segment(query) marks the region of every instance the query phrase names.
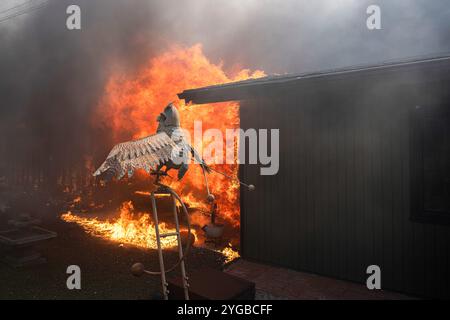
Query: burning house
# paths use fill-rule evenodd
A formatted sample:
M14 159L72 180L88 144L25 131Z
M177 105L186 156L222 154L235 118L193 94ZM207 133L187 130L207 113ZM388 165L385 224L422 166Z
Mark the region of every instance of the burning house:
M241 256L247 259L362 283L366 283L368 266L375 265L380 266L383 288L426 297L450 298L450 228L450 98L448 89L450 84L450 57L439 57L312 73L269 77L182 91L178 97L194 104L240 101L240 124L241 128L280 128L280 167L277 175L261 176L257 165L240 165L240 177L255 184L258 192L240 194Z

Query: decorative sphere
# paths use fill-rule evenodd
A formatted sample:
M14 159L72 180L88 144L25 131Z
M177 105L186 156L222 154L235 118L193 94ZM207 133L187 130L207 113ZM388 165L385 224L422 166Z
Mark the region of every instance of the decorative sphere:
M141 263L134 263L131 268L131 272L134 276L139 277L143 275L144 273L144 265Z
M251 185L248 185L248 190L250 191L254 191L255 190L255 186L253 184L249 184Z
M208 202L211 203L215 201L215 198L213 194L208 194L207 199Z

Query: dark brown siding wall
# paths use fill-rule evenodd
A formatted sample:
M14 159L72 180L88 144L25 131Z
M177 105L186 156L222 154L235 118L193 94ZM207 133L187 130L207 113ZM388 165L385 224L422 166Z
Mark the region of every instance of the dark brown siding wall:
M343 85L336 83L320 83L300 91L293 87L268 96L262 93L259 98L241 102L241 128L280 128L280 169L276 176L260 176L258 165L244 165L241 172L242 178L258 187L254 193L242 192L242 255L246 258L319 274L365 283L367 266L375 264L380 266L382 274L382 288L428 297L450 297L450 226L416 223L410 220L410 137L410 110L416 106L450 101L448 83L435 83L418 87L402 87L389 84L358 83Z

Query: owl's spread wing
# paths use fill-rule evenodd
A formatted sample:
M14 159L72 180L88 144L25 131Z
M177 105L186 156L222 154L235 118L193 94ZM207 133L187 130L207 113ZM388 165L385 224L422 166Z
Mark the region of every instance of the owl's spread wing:
M119 180L127 173L130 177L136 169L142 169L148 172L154 170L160 165L164 164L176 155L180 153L185 146L183 139L172 139L164 132L160 132L144 138L133 141L125 142L115 145L101 166L95 171L94 176L98 176L107 171L112 170Z

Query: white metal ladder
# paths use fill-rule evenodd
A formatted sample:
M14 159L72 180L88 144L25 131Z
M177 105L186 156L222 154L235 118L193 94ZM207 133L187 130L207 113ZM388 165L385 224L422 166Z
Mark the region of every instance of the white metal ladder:
M166 194L170 195L173 202L173 211L176 229L175 232L164 233L160 234L159 229L159 223L156 203L155 192L151 193L152 210L154 223L158 254L162 287L162 291L164 300L168 300L168 296L169 292L168 288L168 284L166 280L166 272L169 272L176 268L179 263L180 265L185 299L189 301L189 289L188 278L186 274L185 264L182 245L181 236L179 225L177 206L177 200L179 200L184 210L186 210L180 198L176 195L174 191L169 188L163 190L159 189L157 194ZM171 237L173 236L177 236L179 258L179 262L173 266L170 270L166 271L164 264L163 254L161 246L161 238L167 237ZM190 241L189 237L186 241ZM187 211L184 212L187 214Z

